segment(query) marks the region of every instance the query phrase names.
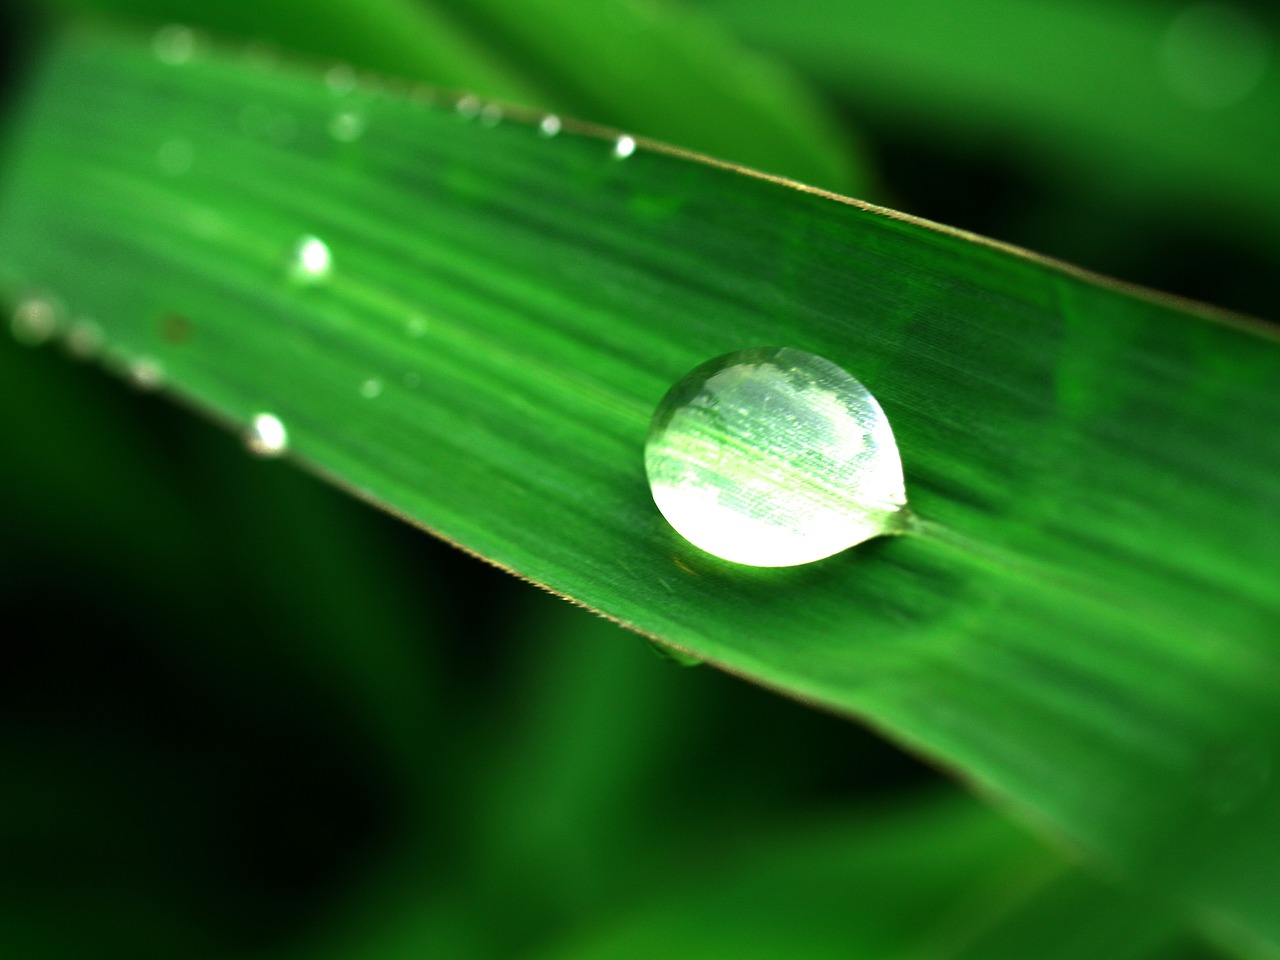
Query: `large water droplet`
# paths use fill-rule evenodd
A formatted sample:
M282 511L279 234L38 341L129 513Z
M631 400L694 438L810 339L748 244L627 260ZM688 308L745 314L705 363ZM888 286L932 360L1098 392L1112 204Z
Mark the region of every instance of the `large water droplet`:
M539 133L545 137L554 137L562 130L562 123L559 117L552 114L548 114L542 118L538 126Z
M260 413L253 416L245 440L246 445L250 452L258 456L265 457L276 456L284 452L287 446L287 433L283 422L271 413Z
M823 559L875 536L897 531L906 501L902 467L894 436L882 408L861 383L841 368L818 356L789 348L758 348L721 356L694 369L668 392L655 412L645 451L646 469L656 505L675 529L696 546L725 560L765 567L791 566Z

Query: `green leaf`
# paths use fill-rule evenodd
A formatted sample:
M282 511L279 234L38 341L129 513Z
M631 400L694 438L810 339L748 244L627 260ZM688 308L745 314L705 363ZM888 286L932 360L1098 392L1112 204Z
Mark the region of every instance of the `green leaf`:
M834 189L866 191L870 179L851 135L839 129L814 96L780 65L743 49L711 18L677 5L648 6L622 0L532 0L514 5L504 0L468 0L464 3L421 0L264 0L250 4L212 4L199 0L45 0L54 6L98 12L156 26L178 21L389 76L425 82L607 124Z
M1280 546L1275 517L1280 515L1280 347L1268 327L1130 289L966 235L640 142L634 155L619 160L612 140L570 123L557 137L539 136L534 118L510 112L491 126L418 96L363 91L338 99L317 74L210 54L171 66L130 40L80 38L57 51L34 91L0 198L0 266L13 289L57 299L69 316L102 324L110 368L161 374L174 396L242 430L259 411L281 417L296 460L348 489L506 568L733 673L876 724L1086 853L1184 906L1217 937L1260 956L1280 952L1280 785L1273 773L1280 744ZM773 344L809 350L848 368L876 394L896 429L917 528L810 567L765 571L734 567L696 552L665 526L648 496L641 457L649 416L669 385L701 361L734 349ZM332 261L325 276L299 271L295 256L306 237L322 241ZM358 116L358 137L332 135L337 115Z

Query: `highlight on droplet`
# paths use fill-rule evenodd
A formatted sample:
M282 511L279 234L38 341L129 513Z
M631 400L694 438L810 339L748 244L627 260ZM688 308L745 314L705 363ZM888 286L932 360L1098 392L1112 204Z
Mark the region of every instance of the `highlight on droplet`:
M627 135L622 135L615 139L613 150L613 156L619 159L623 159L631 156L635 153L637 146L635 139Z
M328 245L317 237L309 235L300 238L295 247L290 267L290 273L295 280L306 282L316 282L327 277L332 268L332 257Z
M265 457L278 456L286 450L288 441L286 428L278 417L269 413L258 413L252 417L245 439L246 448L256 456Z
M538 131L542 136L550 138L555 136L562 130L562 123L559 117L553 114L548 114L541 119L538 126Z
M821 560L878 535L899 532L906 498L902 465L893 432L881 406L860 382L834 363L810 353L790 348L755 348L721 356L697 367L674 385L655 410L645 450L645 465L654 501L671 526L692 544L722 559L753 566L786 567Z

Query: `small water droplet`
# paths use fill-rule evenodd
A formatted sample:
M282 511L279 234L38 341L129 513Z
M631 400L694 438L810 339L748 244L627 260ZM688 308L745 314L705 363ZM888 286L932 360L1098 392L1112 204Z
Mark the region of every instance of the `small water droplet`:
M482 125L492 127L497 125L501 121L503 114L503 108L497 104L490 103L485 105L480 112L480 121Z
M17 342L26 346L37 346L43 344L57 333L61 324L60 312L54 303L42 297L30 297L21 301L15 309L11 319L11 333Z
M702 660L692 655L660 641L654 640L647 640L647 646L658 658L683 667L692 667L702 665Z
M633 155L637 146L636 141L630 136L624 135L618 137L615 141L613 151L614 158L624 159Z
M428 324L426 318L419 314L413 314L408 319L406 325L406 330L409 336L415 338L423 337L428 329Z
M473 95L464 95L456 102L456 111L465 118L470 119L476 117L480 111L481 107L481 102L479 98Z
M788 348L756 348L722 356L696 367L667 393L655 412L646 446L645 464L655 504L679 534L710 554L739 563L769 567L793 566L823 559L873 537L899 531L906 499L901 462L893 433L880 405L861 383L835 364L812 354Z
M100 327L92 320L81 318L72 323L67 333L65 344L68 351L75 359L88 360L97 356L104 346L105 338Z
M1269 65L1272 43L1262 27L1249 12L1231 4L1208 2L1188 6L1171 22L1161 42L1160 59L1166 82L1175 93L1190 105L1207 110L1223 109L1244 100L1260 83Z
M186 63L193 57L196 42L194 32L188 27L176 23L160 28L153 37L153 50L157 58L162 62L169 65L181 65Z
M404 386L410 389L415 389L421 384L421 376L416 372L411 371L403 374L402 379Z
M326 85L333 94L341 96L348 94L355 90L357 82L357 76L352 67L346 64L337 64L326 71L325 78Z
M138 389L148 391L158 389L163 383L163 371L158 362L151 358L141 357L135 359L129 363L127 373L129 382Z
M174 138L165 141L161 144L157 152L157 159L162 172L172 176L176 176L186 173L191 168L194 157L194 149L189 141L181 138Z
M367 399L373 399L379 396L383 391L383 384L381 380L376 378L369 378L360 385L359 391L361 396Z
M557 115L548 114L542 118L538 126L538 130L541 135L548 138L556 136L562 130L562 124L560 119Z
M321 281L330 273L332 266L331 252L326 244L316 236L304 236L298 242L295 248L290 268L292 277L301 282L312 283Z
M364 133L365 123L363 116L355 111L347 110L337 113L331 120L329 126L329 132L334 139L343 142L352 142L358 139Z
M251 453L263 457L277 456L284 452L287 446L287 433L283 422L272 413L258 413L252 417L244 442Z

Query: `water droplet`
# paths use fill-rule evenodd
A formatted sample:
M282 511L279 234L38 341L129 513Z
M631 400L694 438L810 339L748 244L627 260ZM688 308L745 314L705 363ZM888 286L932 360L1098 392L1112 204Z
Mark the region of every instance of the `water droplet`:
M321 281L329 274L332 266L332 258L328 246L316 236L305 236L298 241L293 255L290 272L295 280L309 283Z
M348 110L337 113L331 120L329 126L329 132L334 139L343 142L354 142L364 133L365 123L363 116L355 111Z
M246 445L250 452L260 457L270 457L280 455L287 448L287 432L281 420L273 414L259 413L253 416L245 439Z
M1245 10L1223 3L1199 3L1185 8L1166 29L1160 48L1161 66L1170 88L1187 103L1202 109L1221 109L1236 104L1253 92L1265 74L1271 57L1271 42L1259 23Z
M456 109L459 114L465 118L470 119L477 116L481 108L481 102L479 98L473 95L465 95L456 102Z
M128 364L127 375L130 383L138 389L148 391L158 389L163 382L163 371L158 362L151 358L141 357L135 359Z
M100 327L92 321L87 319L79 319L72 323L67 333L65 344L68 351L75 359L88 360L96 357L103 347L105 339Z
M194 149L189 141L179 138L164 141L157 150L157 159L162 172L172 176L176 176L185 173L191 168L194 156Z
M648 639L647 644L650 650L659 658L683 667L701 666L702 662L699 658L660 641Z
M542 118L537 129L541 135L548 138L556 136L562 130L562 124L560 119L557 115L548 114Z
M11 319L11 331L15 340L24 346L37 346L46 342L58 332L61 322L59 309L50 301L41 297L30 297L21 301L15 309Z
M153 37L153 50L156 56L161 62L171 65L179 65L187 63L195 52L195 33L184 25L172 24L160 28Z
M489 126L495 126L501 121L503 114L502 107L497 104L490 103L485 105L480 112L480 121L482 125Z
M406 324L406 330L409 336L415 338L423 337L428 329L428 324L426 318L419 314L415 314L410 316Z
M615 141L613 151L614 158L623 159L632 156L636 149L636 141L630 136L624 135L618 137Z
M337 64L326 71L325 78L326 85L333 94L341 96L348 94L355 90L357 82L356 72L349 65L343 64Z
M676 531L701 549L724 559L755 566L780 567L818 561L875 536L897 531L906 501L901 463L893 433L881 407L863 385L840 367L818 356L789 348L756 348L722 356L695 368L668 392L655 412L646 446L645 464L655 503Z
M367 399L373 399L379 396L383 391L383 384L381 380L376 378L369 378L360 385L359 391L361 396Z

